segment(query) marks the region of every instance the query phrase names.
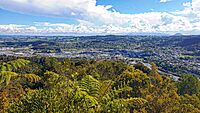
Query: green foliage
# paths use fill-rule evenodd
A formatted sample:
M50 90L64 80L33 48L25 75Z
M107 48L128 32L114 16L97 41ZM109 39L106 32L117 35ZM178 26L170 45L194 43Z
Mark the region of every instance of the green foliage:
M16 60L10 61L6 63L2 63L4 64L0 66L0 71L11 71L15 69L15 70L23 66L24 66L30 62L30 61L22 59L18 59Z
M151 70L143 64L141 63L136 64L134 66L135 68L140 70L144 72L145 73L149 74Z
M16 77L19 75L17 73L8 71L1 71L0 74L0 84L5 83L5 85L8 85L12 77Z
M198 78L190 75L185 75L181 76L180 80L177 84L178 90L178 92L180 95L189 94L189 95L196 94L200 93L200 82Z
M80 86L81 90L87 92L87 94L92 95L90 96L97 97L99 95L98 92L100 88L100 84L99 81L92 77L93 76L88 75L84 77L80 82Z
M17 59L17 60L6 62L8 63L2 63L4 64L0 66L0 84L5 83L5 85L8 85L11 79L22 78L24 78L31 82L36 82L42 79L38 76L34 74L18 74L14 72L12 72L12 70L16 70L21 67L27 65L30 61L22 59Z
M41 80L41 77L38 76L34 74L20 74L19 77L24 78L29 82L37 82Z
M6 86L9 84L10 80L14 79L18 79L19 78L23 79L23 78L30 82L37 82L41 80L42 79L38 76L34 74L18 74L14 72L6 71L1 71L0 74L0 84L4 84Z
M150 75L153 76L159 76L158 72L158 68L154 62L151 62L151 70Z
M112 101L108 102L104 111L105 112L117 113L121 113L134 112L132 111L137 112L135 111L141 112L141 111L144 107L147 102L145 99L139 98L130 98L126 99L115 99Z
M42 113L46 112L51 113L109 113L180 113L200 113L200 107L199 79L195 77L186 75L182 76L180 80L176 82L167 77L168 76L160 75L157 71L158 67L152 62L152 69L148 70L142 65L137 65L136 67L124 64L120 62L108 61L75 60L51 58L29 58L30 61L20 59L2 63L0 74L0 112L21 113L27 112L34 113ZM38 72L40 76L37 75Z
M30 92L23 97L19 102L15 103L12 104L10 109L9 112L12 113L17 113L15 112L22 113L27 113L25 112L34 113L38 113L51 112L53 113L58 112L62 112L64 113L65 109L64 110L65 106L61 99L63 98L58 97L58 96L55 91L49 90L35 90L37 91Z
M53 89L59 87L60 84L58 83L62 83L60 82L64 79L62 78L57 74L53 72L49 71L48 71L44 73L44 78L43 78L45 82L44 83L44 87L47 89Z
M8 93L6 92L1 92L0 95L0 112L2 113L7 112L7 109L9 105L9 101L7 97L8 97Z
M37 82L41 80L42 79L38 76L34 74L19 74L13 71L18 69L28 64L30 61L22 59L18 59L16 60L10 61L1 65L0 66L0 99L2 102L0 103L0 107L3 111L1 112L6 112L7 108L8 110L9 104L7 103L10 103L19 99L24 93L24 89L21 87L24 87L20 84L22 84L24 80L28 82ZM24 84L23 84L24 86L26 85ZM2 97L3 96L5 97Z
M181 102L182 104L192 106L194 108L198 108L200 111L200 98L198 96L194 95L191 96L187 94L186 94L182 96L181 97Z

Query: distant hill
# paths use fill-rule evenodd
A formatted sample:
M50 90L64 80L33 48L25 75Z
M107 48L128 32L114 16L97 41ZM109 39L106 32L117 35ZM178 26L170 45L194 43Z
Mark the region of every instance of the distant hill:
M143 32L139 33L129 33L126 35L135 36L139 35L142 36L169 36L169 34L161 33L146 33Z
M183 34L179 33L177 33L172 36L183 36Z
M189 36L181 41L178 45L183 46L190 46L198 44L200 44L200 36L196 35L197 36Z

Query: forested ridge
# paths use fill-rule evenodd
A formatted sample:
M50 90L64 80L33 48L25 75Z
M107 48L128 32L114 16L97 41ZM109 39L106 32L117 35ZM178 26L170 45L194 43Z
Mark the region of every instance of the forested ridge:
M142 64L128 65L120 61L97 60L99 61L84 59L51 58L49 57L28 57L30 58L22 57L0 56L0 113L95 113L93 112L100 113L200 113L200 82L198 78L191 75L182 75L177 82L169 78L169 75L162 75L157 72L158 67L153 62L150 70Z

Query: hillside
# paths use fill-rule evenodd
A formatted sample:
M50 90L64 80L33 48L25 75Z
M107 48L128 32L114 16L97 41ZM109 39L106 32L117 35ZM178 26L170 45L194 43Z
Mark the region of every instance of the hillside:
M62 58L62 59L46 57L37 57L21 58L0 56L0 112L3 113L7 112L12 113L17 113L15 112L23 113L27 112L32 113L40 113L49 112L53 113L57 112L62 113L107 113L107 112L114 113L162 113L186 113L191 112L196 113L200 113L200 83L198 78L188 75L182 75L178 81L174 81L167 76L169 75L160 75L157 71L158 67L153 63L152 64L151 70L142 64L128 65L120 61L99 60L77 59L70 59Z

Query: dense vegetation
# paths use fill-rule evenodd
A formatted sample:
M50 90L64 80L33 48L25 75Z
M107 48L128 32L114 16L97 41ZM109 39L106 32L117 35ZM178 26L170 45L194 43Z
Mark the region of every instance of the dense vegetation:
M105 113L109 112L114 113L159 113L200 113L200 83L198 78L190 75L184 75L177 81L173 81L166 75L160 75L157 71L157 67L153 62L151 70L141 64L135 65L128 65L118 61L106 61L104 60L98 61L82 59L68 59L46 58L35 57L27 58L21 58L0 56L0 112L5 113L25 113L29 112L34 113L40 113L44 112L51 113L91 113L95 112L100 113Z

